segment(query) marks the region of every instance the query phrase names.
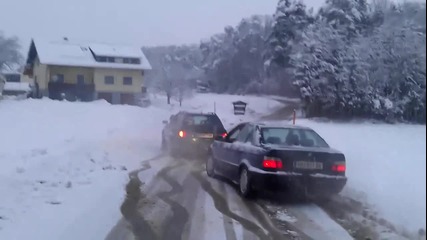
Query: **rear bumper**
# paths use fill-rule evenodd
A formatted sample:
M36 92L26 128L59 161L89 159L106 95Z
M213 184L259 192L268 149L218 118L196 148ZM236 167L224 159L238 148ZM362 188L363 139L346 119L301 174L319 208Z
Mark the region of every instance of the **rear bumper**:
M257 170L251 171L250 170L252 187L256 190L261 191L265 190L270 191L289 191L296 190L294 191L306 190L312 194L316 194L327 195L336 194L342 191L347 182L347 178L344 176L338 176L318 174L309 174L305 175L297 173L282 173L268 172L256 169Z
M190 138L188 139L179 139L173 143L173 147L174 151L179 153L182 154L207 154L211 145L213 142L213 140L199 139Z

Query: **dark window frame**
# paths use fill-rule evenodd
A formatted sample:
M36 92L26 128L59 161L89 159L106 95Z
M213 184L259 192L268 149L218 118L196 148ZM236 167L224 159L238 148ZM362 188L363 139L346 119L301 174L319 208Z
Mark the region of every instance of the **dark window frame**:
M123 85L128 85L126 86L133 85L133 78L128 76L127 77L123 77Z
M235 141L237 142L246 143L251 134L253 130L253 126L249 124L246 124L240 131L240 132L237 137Z
M85 76L82 74L77 74L76 79L76 83L79 85L84 85L85 83Z
M104 84L107 85L114 85L115 83L115 81L114 76L108 75L110 76L105 76L104 79Z
M56 74L54 75L56 78L57 79L53 82L60 83L65 83L65 78L64 74Z
M107 57L102 56L98 56L97 58L96 56L96 61L101 62L107 62Z

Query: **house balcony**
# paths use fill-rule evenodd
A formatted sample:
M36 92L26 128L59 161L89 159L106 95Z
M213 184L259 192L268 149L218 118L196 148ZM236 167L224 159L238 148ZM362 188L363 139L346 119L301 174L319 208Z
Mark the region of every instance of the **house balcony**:
M49 82L48 86L49 92L49 98L59 100L65 99L69 101L90 101L94 100L95 84L75 84L59 82Z

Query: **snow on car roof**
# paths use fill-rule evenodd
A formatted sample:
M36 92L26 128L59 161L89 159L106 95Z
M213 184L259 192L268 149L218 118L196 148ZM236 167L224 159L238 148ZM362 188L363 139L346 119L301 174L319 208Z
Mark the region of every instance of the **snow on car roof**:
M262 122L258 122L254 124L257 125L261 127L262 128L282 128L299 129L312 130L311 128L303 126L289 124L283 123L278 123Z
M35 39L33 40L39 59L42 64L69 66L104 68L131 69L138 70L148 70L152 68L141 48L135 47L114 45L99 43L88 43L66 40L54 41L50 41L42 39ZM137 58L141 59L140 64L122 63L101 62L97 62L92 54L91 49L96 54L100 56L115 57L128 57Z
M31 87L29 83L25 82L5 82L4 89L4 91L22 91L26 92L31 91Z

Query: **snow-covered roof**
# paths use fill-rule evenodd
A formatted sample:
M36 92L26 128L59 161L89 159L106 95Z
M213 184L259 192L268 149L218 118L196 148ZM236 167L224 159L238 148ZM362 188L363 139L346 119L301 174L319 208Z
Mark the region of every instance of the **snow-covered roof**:
M140 47L118 45L101 43L91 43L75 42L68 40L50 41L39 39L34 39L33 42L37 52L39 59L42 64L52 65L69 66L89 67L100 68L134 69L137 70L147 70L151 69L151 66ZM140 59L140 64L124 63L100 62L96 61L93 53L97 56L130 58L136 58Z
M137 48L125 46L115 46L103 44L90 44L90 49L98 56L104 56L119 57L140 58L141 56L140 52L142 52L140 48Z

